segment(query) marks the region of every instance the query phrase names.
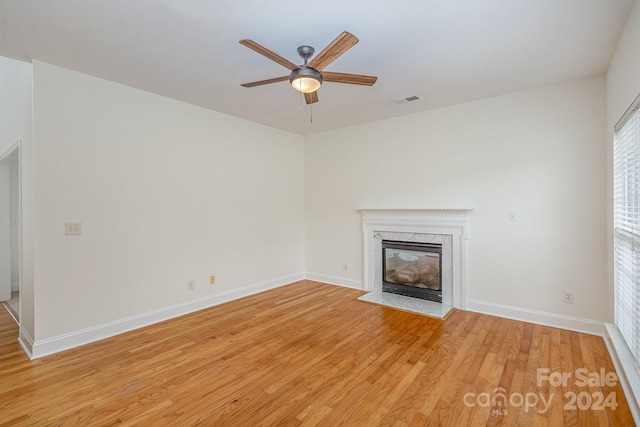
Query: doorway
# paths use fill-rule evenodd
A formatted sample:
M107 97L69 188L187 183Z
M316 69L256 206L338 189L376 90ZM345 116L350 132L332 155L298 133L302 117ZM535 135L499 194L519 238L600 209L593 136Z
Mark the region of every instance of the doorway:
M0 157L0 300L18 324L19 323L20 309L20 187L20 168L19 141Z

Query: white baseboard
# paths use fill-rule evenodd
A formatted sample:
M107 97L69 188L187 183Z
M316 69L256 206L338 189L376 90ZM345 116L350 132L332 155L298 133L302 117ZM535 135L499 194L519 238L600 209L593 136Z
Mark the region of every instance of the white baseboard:
M636 425L640 425L640 376L635 368L633 357L623 338L615 325L605 322L606 332L604 336L605 343L615 367L627 401Z
M363 290L363 282L361 281L350 279L334 276L312 273L305 273L305 279L346 287L359 290Z
M35 341L21 328L19 342L31 360L93 342L210 307L305 279L356 289L363 290L363 285L361 281L334 276L312 273L301 273L279 278L249 286L167 307L51 338ZM576 331L603 336L605 335L604 323L590 320L475 300L468 299L466 309L471 311Z
M19 328L19 334L18 341L23 350L26 354L29 359L33 359L33 339L21 325Z
M21 344L30 358L34 359L83 345L126 332L204 309L227 302L271 289L283 286L304 279L304 274L300 273L267 281L249 286L167 307L77 331L51 338L33 341L26 335L27 340L20 336Z
M470 299L467 299L466 310L522 321L569 330L596 335L604 336L605 332L604 323L587 319L574 317L505 305Z

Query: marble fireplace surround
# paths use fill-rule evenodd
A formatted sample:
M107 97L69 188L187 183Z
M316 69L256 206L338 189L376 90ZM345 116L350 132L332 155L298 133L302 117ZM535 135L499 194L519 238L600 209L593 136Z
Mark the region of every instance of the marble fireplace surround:
M359 298L363 301L375 303L440 318L444 318L452 308L465 309L466 271L466 242L469 238L468 223L468 216L472 209L468 208L456 208L454 209L359 209L362 215L363 246L364 254L364 290L369 293ZM416 242L442 243L442 277L443 299L441 303L382 292L382 250L381 243L383 239Z

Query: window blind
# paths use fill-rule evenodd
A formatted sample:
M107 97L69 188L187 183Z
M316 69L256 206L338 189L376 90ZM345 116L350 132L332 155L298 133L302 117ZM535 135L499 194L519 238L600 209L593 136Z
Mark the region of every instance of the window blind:
M640 95L615 127L613 168L614 200L614 276L615 298L615 323L633 355L637 372L640 372Z

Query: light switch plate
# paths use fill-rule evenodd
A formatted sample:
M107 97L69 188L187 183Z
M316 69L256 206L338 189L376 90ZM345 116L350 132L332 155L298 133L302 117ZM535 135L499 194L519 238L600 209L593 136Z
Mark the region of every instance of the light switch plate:
M81 235L82 233L82 223L80 222L66 222L65 225L65 235Z

